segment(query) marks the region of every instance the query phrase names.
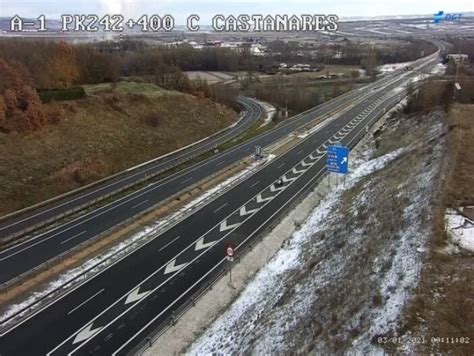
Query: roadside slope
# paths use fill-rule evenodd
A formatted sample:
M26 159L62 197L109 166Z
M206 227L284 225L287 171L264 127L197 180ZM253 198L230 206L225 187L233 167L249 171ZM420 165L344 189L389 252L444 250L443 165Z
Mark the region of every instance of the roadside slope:
M418 282L433 219L433 205L440 182L440 173L444 143L441 115L437 113L419 120L413 116L405 116L388 119L385 125L375 133L376 140L367 142L353 172L348 178L345 188L340 187L319 205L268 264L257 275L227 312L221 315L188 350L191 355L216 352L228 354L253 353L259 354L296 352L300 353L383 352L388 338L399 326L400 316Z
M0 134L0 148L2 152L2 164L0 168L0 183L2 187L0 194L0 216L25 207L78 187L194 142L230 125L236 119L233 112L211 101L164 90L151 84L120 83L114 88L108 85L87 86L88 98L60 103L60 107L65 111L66 120L41 132L28 135L16 134Z

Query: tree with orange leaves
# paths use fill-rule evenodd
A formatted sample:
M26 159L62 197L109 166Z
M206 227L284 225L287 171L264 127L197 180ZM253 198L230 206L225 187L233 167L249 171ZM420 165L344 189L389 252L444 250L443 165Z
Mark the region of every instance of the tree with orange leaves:
M43 106L35 90L31 84L31 80L26 69L21 64L14 62L10 62L0 59L0 130L4 132L16 131L21 132L33 131L41 128L45 126L47 121Z
M54 87L59 87L66 88L71 86L71 84L79 78L79 69L77 64L75 50L70 46L64 42L59 42L56 46L54 53L51 59L50 65L52 81Z

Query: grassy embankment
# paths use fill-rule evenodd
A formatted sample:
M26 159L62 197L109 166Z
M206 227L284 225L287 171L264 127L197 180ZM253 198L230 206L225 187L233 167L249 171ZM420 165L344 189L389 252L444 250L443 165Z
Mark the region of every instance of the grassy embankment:
M235 114L226 108L211 101L162 89L152 84L120 83L114 88L107 84L85 86L87 98L57 103L65 110L67 120L39 132L27 135L13 133L0 135L0 147L2 154L0 169L0 215L14 211L73 189L181 147L207 136L231 124L235 119Z

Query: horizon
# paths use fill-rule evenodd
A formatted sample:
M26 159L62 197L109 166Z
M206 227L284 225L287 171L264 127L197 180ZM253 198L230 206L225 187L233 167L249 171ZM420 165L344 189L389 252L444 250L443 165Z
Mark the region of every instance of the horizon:
M35 18L44 14L47 19L56 20L65 14L121 14L131 17L154 14L163 15L168 14L174 17L177 25L185 24L185 19L192 14L200 15L202 25L210 24L213 16L219 14L229 15L250 14L274 15L279 14L297 15L306 14L337 14L341 20L354 20L368 18L381 18L419 16L432 16L442 9L446 13L469 13L474 12L474 2L462 0L453 5L438 0L430 1L420 1L414 4L407 0L402 0L396 3L381 3L375 0L345 0L337 2L326 0L313 1L301 0L289 4L282 1L273 1L265 0L253 3L248 0L244 0L220 2L213 0L192 1L186 0L171 1L167 0L158 3L148 0L132 1L128 0L112 1L108 0L78 1L73 4L57 0L43 1L28 1L22 0L2 5L0 17L10 18L15 15L27 18Z

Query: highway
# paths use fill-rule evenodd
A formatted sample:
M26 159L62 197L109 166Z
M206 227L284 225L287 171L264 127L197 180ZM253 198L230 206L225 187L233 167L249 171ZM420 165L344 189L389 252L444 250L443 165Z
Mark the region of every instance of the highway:
M239 97L237 101L244 110L244 116L234 125L206 139L201 140L180 150L174 151L157 159L140 165L133 169L129 169L115 176L100 183L53 201L30 211L0 220L0 239L40 226L58 217L63 216L91 204L98 199L117 192L146 178L167 170L192 158L208 151L219 145L228 141L244 132L258 120L262 113L262 109L256 101L245 97Z
M277 157L256 173L212 201L129 255L109 266L94 277L76 286L50 305L37 311L1 335L0 355L108 355L115 354L124 355L132 351L149 332L165 321L201 287L225 266L225 246L231 242L240 250L249 243L292 204L319 181L325 172L325 153L328 145L339 142L352 148L366 132L366 127L371 125L387 110L399 101L399 93L391 90L401 87L417 73L406 72L376 84L380 89L367 91L364 99L308 136L287 152ZM275 187L274 180L281 176L285 184ZM312 116L314 112L310 112L298 117ZM422 65L428 65L427 59Z
M0 284L9 283L17 277L26 273L39 266L44 266L48 261L98 235L106 232L125 221L204 179L210 175L250 155L254 150L255 145L265 147L281 139L298 128L307 124L316 118L329 114L337 109L350 107L354 101L363 97L380 91L386 83L392 83L397 77L393 75L380 80L365 87L361 90L356 90L338 97L319 106L297 115L271 130L262 134L255 138L232 148L165 178L153 183L83 215L64 224L53 228L32 238L0 252ZM252 112L256 115L260 113L257 105Z

